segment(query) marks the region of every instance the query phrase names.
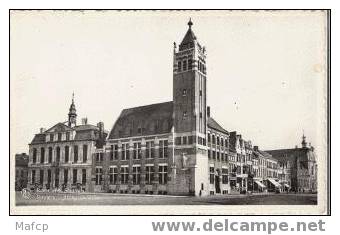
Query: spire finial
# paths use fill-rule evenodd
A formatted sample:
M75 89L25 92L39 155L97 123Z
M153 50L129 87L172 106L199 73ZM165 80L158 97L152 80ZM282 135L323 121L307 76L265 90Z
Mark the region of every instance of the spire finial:
M190 27L194 24L193 23L191 19L191 17L190 16L188 24L189 28L190 29L192 28Z
M72 97L72 103L74 103L74 92L73 90Z

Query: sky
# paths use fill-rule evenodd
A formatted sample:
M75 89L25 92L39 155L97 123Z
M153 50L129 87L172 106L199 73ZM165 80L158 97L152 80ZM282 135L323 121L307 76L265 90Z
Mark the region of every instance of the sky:
M180 43L188 28L187 22L190 16L194 24L192 28L201 45L205 46L207 51L207 102L211 109L211 114L227 131L236 131L261 149L293 148L300 144L303 131L317 151L325 145L326 67L325 63L326 49L326 26L325 13L320 11L219 11L166 11L162 12L90 11L34 11L26 12L12 11L10 30L10 85L11 151L17 153L28 152L28 144L39 131L40 127L49 128L59 122L66 121L73 91L75 95L75 101L79 124L82 117L87 117L89 123L94 124L102 120L107 130L111 129L122 109L172 100L172 84L173 42Z

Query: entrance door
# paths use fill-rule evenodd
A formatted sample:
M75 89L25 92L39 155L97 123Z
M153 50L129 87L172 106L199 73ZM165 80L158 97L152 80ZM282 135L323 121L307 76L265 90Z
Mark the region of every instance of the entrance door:
M217 174L215 177L215 191L216 195L217 193L221 193L220 184L220 178Z

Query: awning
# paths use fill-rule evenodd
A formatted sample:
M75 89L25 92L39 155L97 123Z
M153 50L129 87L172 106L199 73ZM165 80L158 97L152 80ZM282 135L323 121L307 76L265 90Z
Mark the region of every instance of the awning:
M262 188L263 188L267 187L259 181L255 180L255 183L259 184L257 185L260 186Z
M285 187L289 188L291 187L287 184L284 184Z
M278 182L271 178L268 178L269 183L270 182L276 187L280 188L281 186Z

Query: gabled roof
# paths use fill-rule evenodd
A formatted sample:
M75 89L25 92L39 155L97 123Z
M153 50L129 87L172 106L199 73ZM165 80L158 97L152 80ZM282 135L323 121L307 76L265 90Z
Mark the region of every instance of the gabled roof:
M167 102L125 109L121 113L119 117L111 130L109 135L109 139L125 138L126 137L142 135L150 135L166 133L170 133L173 125L173 102Z
M209 117L208 120L207 124L209 128L219 131L226 134L229 134L229 132L223 128L220 124L211 117Z
M60 122L58 123L52 127L45 131L45 133L48 132L46 133L50 132L54 132L58 131L56 132L71 131L72 129L72 128L68 126L63 123Z

